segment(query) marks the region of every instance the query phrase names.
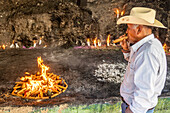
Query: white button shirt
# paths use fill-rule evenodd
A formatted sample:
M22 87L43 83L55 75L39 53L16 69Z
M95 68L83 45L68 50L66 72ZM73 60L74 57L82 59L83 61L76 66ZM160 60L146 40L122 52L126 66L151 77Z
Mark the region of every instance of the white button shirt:
M160 95L165 83L167 70L167 65L166 56L164 51L162 45L158 39L154 38L154 37L153 33L131 46L131 51L129 55L128 64L124 78L123 82L121 85L120 89L120 93L121 95L129 106L133 113L146 113L148 109L152 108L156 106L158 101L158 96ZM124 54L124 55L127 59L128 54Z

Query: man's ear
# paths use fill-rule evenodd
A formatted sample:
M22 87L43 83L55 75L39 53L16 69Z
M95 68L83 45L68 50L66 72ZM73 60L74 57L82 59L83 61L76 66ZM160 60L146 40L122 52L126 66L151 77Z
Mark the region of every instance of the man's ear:
M137 28L137 34L138 36L141 32L143 28L142 24L141 26L140 24Z

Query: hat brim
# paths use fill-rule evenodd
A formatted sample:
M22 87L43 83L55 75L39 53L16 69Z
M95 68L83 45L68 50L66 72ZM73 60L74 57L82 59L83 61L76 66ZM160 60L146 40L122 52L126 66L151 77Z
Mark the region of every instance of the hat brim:
M162 23L155 19L154 23L150 23L147 21L141 18L133 16L126 16L119 18L117 22L117 24L135 24L144 25L156 27L163 28L168 28L166 27L162 24Z

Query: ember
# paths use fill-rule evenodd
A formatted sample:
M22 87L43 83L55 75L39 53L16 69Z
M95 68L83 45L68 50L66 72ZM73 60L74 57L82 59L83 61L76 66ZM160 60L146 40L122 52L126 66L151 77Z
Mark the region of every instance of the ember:
M20 78L21 82L16 82L16 84L12 93L12 95L21 96L19 97L30 99L47 99L52 98L60 94L66 90L68 86L66 82L58 75L56 75L52 73L47 73L47 70L50 68L43 64L43 59L42 61L41 57L38 57L37 59L38 65L41 69L41 72L36 72L38 73L34 75L27 72L25 72L26 77L22 77Z

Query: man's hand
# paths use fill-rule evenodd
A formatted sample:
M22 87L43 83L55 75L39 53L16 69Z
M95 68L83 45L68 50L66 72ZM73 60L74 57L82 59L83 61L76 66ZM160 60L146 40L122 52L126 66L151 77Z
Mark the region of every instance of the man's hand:
M130 110L129 105L125 112L126 113L134 113Z
M124 40L120 42L120 44L124 50L129 50L129 46L127 40L125 38ZM120 38L124 36L123 34L122 36L118 37Z

